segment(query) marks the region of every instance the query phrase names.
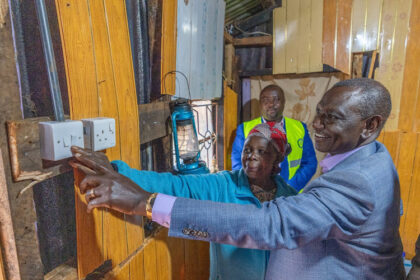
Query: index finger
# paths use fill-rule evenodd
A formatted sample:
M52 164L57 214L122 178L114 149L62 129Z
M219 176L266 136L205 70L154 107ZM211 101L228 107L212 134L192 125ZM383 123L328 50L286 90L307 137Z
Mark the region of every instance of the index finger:
M78 154L83 155L91 155L91 151L87 149L82 148L77 146L71 146L71 151L74 157L75 156Z
M109 169L106 167L98 163L94 160L93 159L92 160L93 156L87 155L75 155L75 159L82 164L91 169L97 172L103 173L104 174L109 172Z

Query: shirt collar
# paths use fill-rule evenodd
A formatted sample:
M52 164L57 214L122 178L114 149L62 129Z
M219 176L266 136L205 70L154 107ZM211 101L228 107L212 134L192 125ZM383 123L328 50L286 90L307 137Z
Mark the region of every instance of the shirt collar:
M284 126L284 118L283 116L280 122L281 126L285 127ZM264 117L261 117L262 123L266 123L268 121L264 119Z
M360 146L360 147L354 149L348 152L340 154L333 155L327 154L327 156L318 164L321 166L323 174L329 171L345 159L354 153L362 148L364 146Z

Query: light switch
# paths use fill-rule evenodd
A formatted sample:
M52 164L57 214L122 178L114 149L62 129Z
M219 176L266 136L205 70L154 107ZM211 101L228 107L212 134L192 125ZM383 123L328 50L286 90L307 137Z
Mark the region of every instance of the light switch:
M84 131L84 137L85 147L94 151L98 151L113 147L116 145L115 124L115 119L111 118L101 117L97 117L99 118L82 119L83 123Z
M60 122L52 121L39 123L40 142L41 154L41 158L48 160L55 161L67 158L72 157L72 154L70 149L72 145L73 146L84 147L83 129L83 123L80 121L67 120L69 121Z

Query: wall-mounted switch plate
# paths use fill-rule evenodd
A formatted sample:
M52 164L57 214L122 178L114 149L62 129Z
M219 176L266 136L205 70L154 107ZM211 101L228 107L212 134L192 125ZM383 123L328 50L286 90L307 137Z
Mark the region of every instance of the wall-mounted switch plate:
M67 158L72 157L72 154L70 148L72 146L84 147L83 128L83 123L80 121L67 120L69 121L59 122L56 121L40 122L39 125L41 158L48 160L55 161Z
M99 117L98 118L82 119L84 132L84 138L85 148L90 149L94 151L98 151L113 147L116 145L115 119L111 118Z

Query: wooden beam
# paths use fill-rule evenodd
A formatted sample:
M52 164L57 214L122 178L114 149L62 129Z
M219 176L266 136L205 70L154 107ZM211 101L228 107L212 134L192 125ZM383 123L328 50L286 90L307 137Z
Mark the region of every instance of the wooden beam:
M232 44L234 42L234 38L228 33L225 31L224 34L225 43L230 44Z
M12 220L11 211L9 201L9 196L6 181L5 167L3 163L2 151L0 147L0 279L19 280L21 279L16 246Z
M246 77L259 76L272 75L272 68L268 68L264 69L251 70L245 71L240 71L239 74L240 77Z
M56 162L43 161L41 158L40 149L40 143L38 123L44 121L51 121L51 117L40 117L38 118L31 118L23 120L19 120L7 121L8 136L9 148L13 178L15 182L19 181L30 180L41 181L71 170L67 159Z
M170 133L169 128L170 126L167 125L167 122L170 116L169 102L154 102L156 103L143 104L139 105L140 132L140 144L144 144L153 140L166 136Z
M273 37L270 35L266 35L264 36L251 37L243 38L234 38L234 39L233 43L235 47L271 47L273 43Z

